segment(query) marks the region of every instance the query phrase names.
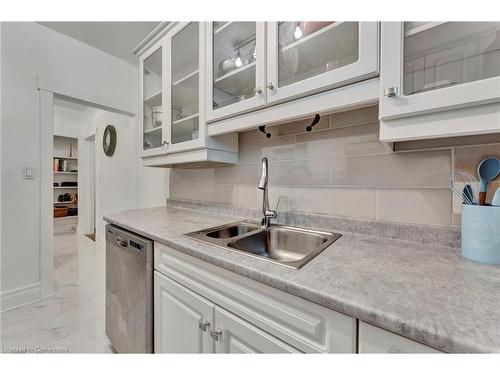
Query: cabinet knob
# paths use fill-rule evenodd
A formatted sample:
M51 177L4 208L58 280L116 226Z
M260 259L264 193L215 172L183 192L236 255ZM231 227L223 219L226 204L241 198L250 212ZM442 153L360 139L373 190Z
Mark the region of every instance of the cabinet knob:
M162 147L169 144L168 141L163 141L162 146Z
M392 87L384 89L384 96L387 97L394 97L398 94L398 90L397 87Z
M262 94L262 90L261 90L260 86L254 89L254 94L258 95Z
M218 329L214 331L212 331L210 332L210 336L216 341L218 341L219 337L222 335L222 331Z
M204 321L206 322L199 322L199 327L202 331L206 332L208 327L210 327L210 322L208 321Z
M267 86L267 89L272 90L274 89L274 86L272 82L269 82Z

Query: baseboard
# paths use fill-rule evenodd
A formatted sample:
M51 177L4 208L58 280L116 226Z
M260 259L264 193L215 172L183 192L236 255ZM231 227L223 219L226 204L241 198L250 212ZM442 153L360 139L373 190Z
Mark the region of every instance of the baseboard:
M0 293L0 312L4 312L9 311L28 304L40 300L40 283L37 283L19 288L8 290Z

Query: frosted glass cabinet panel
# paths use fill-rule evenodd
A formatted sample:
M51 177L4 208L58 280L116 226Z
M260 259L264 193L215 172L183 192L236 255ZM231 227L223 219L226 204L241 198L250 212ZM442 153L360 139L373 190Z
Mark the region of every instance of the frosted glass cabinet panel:
M265 44L264 35L265 25L261 22L235 22L218 21L207 24L207 77L209 84L207 88L208 112L207 116L209 120L225 117L252 109L265 104L264 85Z
M382 42L381 55L382 61L381 82L380 119L388 120L416 115L433 113L491 103L500 102L500 22L384 22L382 28Z
M153 150L161 147L163 142L162 138L163 112L163 96L162 83L163 69L162 50L161 46L142 61L142 90L143 106L142 110L143 120L143 150Z
M174 35L171 40L171 56L170 61L171 87L170 92L171 102L171 143L175 144L190 141L199 138L199 82L200 78L199 63L199 22L191 22Z
M377 22L308 21L289 21L287 22L268 22L267 53L267 99L268 103L278 102L308 95L368 78L378 75L378 59L379 27Z
M404 22L404 70L403 95L410 95L493 77L500 76L500 22Z

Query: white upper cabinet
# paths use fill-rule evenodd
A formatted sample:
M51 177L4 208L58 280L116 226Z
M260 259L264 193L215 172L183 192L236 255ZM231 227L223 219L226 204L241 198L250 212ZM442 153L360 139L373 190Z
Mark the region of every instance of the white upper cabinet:
M413 116L500 102L500 22L385 22L382 27L380 119L389 120ZM449 129L450 136L459 132ZM445 135L447 131L442 131L440 135ZM433 128L439 127L437 122Z
M233 164L237 162L237 134L230 134L216 138L207 136L206 113L206 22L178 22L168 29L154 44L141 54L140 60L141 82L141 113L143 141L142 156L144 166L171 166L176 164L209 163Z
M208 23L206 38L207 56L206 71L207 83L206 94L207 117L209 121L230 116L265 106L265 22L228 22L218 21Z
M171 114L166 122L166 130L168 135L169 151L176 151L203 146L206 135L205 118L205 108L203 100L204 84L204 75L199 72L204 66L205 51L203 42L205 38L203 23L195 22L181 22L173 29L170 37L167 42L168 50L168 68L166 76L167 89L166 94L166 113Z
M267 30L267 103L271 104L308 95L358 81L378 75L379 69L378 49L379 35L379 25L375 22L342 22L338 21L318 22L293 21L289 22L269 22Z
M149 156L161 153L167 139L167 137L163 129L163 115L165 93L164 80L164 55L165 47L164 43L160 41L154 45L140 57L140 82L141 88L140 93L141 99L140 116L142 120L142 156Z

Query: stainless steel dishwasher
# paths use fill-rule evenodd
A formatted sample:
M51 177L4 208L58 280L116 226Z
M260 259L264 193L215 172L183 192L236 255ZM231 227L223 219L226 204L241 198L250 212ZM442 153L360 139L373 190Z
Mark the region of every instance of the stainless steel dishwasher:
M118 353L153 353L153 242L109 223L106 227L106 308L105 331L113 346Z

